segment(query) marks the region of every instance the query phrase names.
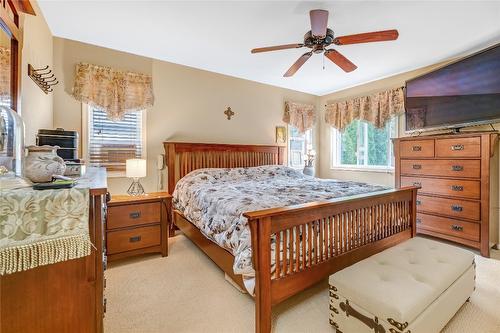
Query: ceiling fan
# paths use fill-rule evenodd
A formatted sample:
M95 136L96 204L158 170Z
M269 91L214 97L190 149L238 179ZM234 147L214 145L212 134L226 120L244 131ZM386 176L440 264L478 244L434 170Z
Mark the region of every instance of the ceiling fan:
M344 45L395 40L398 38L399 34L397 30L388 30L335 37L333 31L327 27L328 19L329 14L327 10L310 10L311 30L305 34L303 43L279 45L252 49L250 53L257 53L280 50L306 47L311 49L311 51L304 53L288 70L283 76L288 77L293 76L312 55L314 53L321 53L346 72L351 72L358 67L335 49L326 49L332 44L339 45Z

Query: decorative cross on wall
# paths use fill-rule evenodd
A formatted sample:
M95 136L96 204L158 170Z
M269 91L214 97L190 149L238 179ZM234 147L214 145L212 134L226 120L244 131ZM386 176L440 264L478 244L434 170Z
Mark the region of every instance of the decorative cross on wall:
M227 108L224 112L224 113L227 117L228 120L231 120L231 117L236 114L231 110L231 107L227 107Z

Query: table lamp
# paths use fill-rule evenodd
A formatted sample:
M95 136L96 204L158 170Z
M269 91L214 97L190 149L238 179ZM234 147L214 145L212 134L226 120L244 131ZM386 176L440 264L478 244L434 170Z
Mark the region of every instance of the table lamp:
M128 195L136 196L141 195L145 193L143 186L140 184L139 179L140 178L146 177L147 170L146 165L146 159L126 159L126 177L134 179L127 191Z

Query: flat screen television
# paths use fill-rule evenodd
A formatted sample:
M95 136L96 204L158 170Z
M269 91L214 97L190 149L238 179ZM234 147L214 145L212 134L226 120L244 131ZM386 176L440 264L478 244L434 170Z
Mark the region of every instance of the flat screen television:
M498 44L434 71L415 78L406 82L405 101L406 131L410 132L451 128L457 129L468 126L500 122L500 44Z

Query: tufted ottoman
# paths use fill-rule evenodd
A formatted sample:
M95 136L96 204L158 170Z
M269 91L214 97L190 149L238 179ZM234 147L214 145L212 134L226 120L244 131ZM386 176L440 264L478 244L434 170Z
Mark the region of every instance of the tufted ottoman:
M330 323L338 332L349 333L373 332L378 333L432 333L440 331L470 296L474 290L475 278L474 254L464 249L423 238L416 237L363 260L330 276Z

